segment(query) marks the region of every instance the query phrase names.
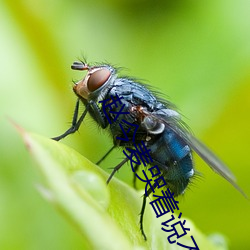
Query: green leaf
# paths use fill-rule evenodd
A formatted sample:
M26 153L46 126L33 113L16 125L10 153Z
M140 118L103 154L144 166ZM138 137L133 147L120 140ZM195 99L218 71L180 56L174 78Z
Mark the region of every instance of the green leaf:
M126 250L131 249L182 249L175 244L170 244L167 238L170 234L165 233L161 229L161 219L156 219L149 203L147 206L144 221L144 225L148 240L145 242L139 229L139 214L141 207L143 193L135 190L120 181L114 177L111 181L109 185L106 185L108 174L85 158L74 150L58 142L33 134L24 131L19 128L25 143L30 153L38 164L37 165L43 174L46 187L39 185L38 188L45 198L55 206L81 233L84 240L84 244L83 249L102 249L113 250L122 249ZM184 226L191 229L186 236L181 238L178 242L191 246L194 246L190 237L192 234L200 249L226 249L225 243L214 245L208 238L198 231L189 219ZM165 216L164 220L169 219ZM176 239L175 235L172 239Z

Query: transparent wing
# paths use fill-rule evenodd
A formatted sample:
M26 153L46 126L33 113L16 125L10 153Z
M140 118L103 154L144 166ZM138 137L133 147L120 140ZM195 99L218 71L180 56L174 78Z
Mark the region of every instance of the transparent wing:
M180 119L179 115L174 115L170 111L166 109L159 112L155 112L150 114L151 117L164 125L169 128L173 131L193 149L214 171L220 175L230 183L243 195L248 199L247 195L243 191L236 183L236 178L226 165L209 149L201 142L191 134L185 126Z
M175 132L179 134L183 140L185 140L188 145L209 165L213 170L224 178L230 183L243 195L247 198L248 198L241 188L237 185L235 176L233 174L227 166L209 149L201 142L196 138L192 135L187 133L184 135L182 131L180 134L180 130L175 130Z

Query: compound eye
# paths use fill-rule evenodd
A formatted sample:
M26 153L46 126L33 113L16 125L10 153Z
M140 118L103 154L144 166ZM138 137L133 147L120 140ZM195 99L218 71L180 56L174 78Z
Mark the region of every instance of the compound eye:
M107 69L104 68L96 71L91 74L90 75L88 80L87 85L89 91L92 92L96 90L102 86L108 79L110 76L111 72Z

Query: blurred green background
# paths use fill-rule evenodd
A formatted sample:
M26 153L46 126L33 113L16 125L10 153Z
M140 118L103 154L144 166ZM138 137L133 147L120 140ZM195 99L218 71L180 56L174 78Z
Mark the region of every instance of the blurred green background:
M88 1L58 1L39 0L35 2L27 1L0 1L0 10L0 155L0 249L80 249L82 242L81 235L49 204L36 192L35 185L39 180L39 176L19 136L8 120L8 116L26 129L50 137L59 135L69 127L76 99L72 91L72 80L80 79L83 75L70 69L71 63L82 55L86 56L89 62L107 61L118 66L125 66L124 74L144 79L167 96L177 105L194 133L225 161L237 177L239 184L250 197L249 174L250 131L249 126L250 92L250 1L245 0L175 1L124 0ZM185 217L189 217L203 233L209 234L219 232L225 235L229 242L230 249L250 249L250 202L245 199L229 184L213 172L200 160L196 157L196 167L203 177L196 179L181 200L180 207ZM112 142L109 137L88 118L81 127L80 131L62 141L95 162L110 148ZM122 159L122 152L116 151L101 166L108 170ZM117 177L131 184L132 174L129 165L120 171Z

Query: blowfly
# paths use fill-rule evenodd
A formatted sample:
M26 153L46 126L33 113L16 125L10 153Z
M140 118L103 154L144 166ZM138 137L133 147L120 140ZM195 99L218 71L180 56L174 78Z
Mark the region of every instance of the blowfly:
M89 113L96 123L103 129L108 129L113 139L113 146L101 160L102 160L116 147L121 147L132 150L136 144L143 142L149 151L152 161L148 164L150 167L157 165L161 172L160 178L168 185L164 186L168 188L177 196L183 194L195 173L194 164L192 157L192 151L196 152L211 168L234 186L239 191L244 195L244 193L236 183L235 177L223 162L202 143L191 134L182 120L174 105L168 101L157 97L157 94L150 90L148 86L128 77L119 77L117 69L108 64L98 65L91 66L84 62L74 62L71 67L74 70L81 70L87 72L85 77L73 86L73 90L77 97L75 109L71 127L63 134L52 139L58 141L78 130L87 113ZM145 208L147 195L152 192L148 189L148 194L143 196L143 202L140 220L140 228L145 239L146 237L143 230L143 216ZM107 182L109 182L116 171L129 159L125 158L120 164L115 167ZM119 100L122 107L122 112L117 118L120 108L115 105L111 106L111 100ZM85 107L84 111L79 117L79 106L81 102ZM124 131L126 131L126 140L119 140L116 138L124 138ZM109 105L109 113L106 114L104 108ZM136 127L136 135L130 127L132 126ZM138 168L138 164L134 163L135 173Z

